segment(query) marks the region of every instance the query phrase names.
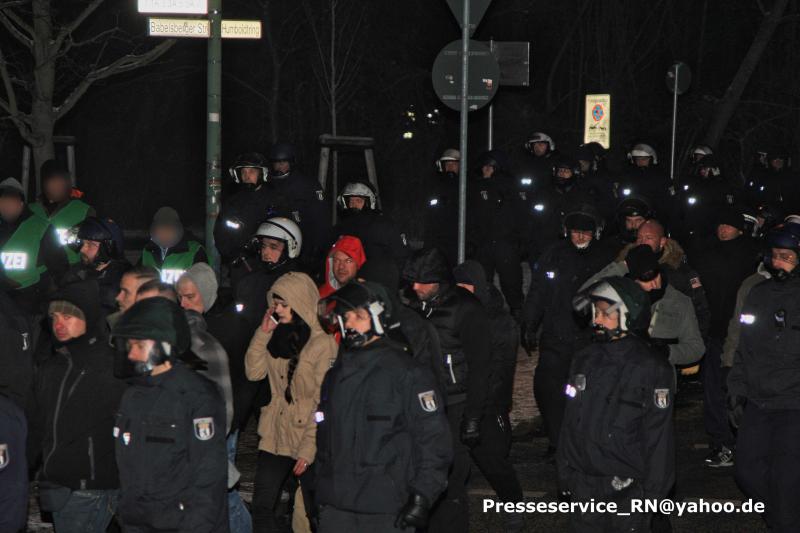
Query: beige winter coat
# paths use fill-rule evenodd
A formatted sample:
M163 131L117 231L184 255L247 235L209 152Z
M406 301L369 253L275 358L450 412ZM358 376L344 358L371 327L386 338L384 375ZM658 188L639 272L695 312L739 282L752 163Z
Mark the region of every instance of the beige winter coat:
M321 382L336 358L337 348L333 337L324 333L317 318L318 291L311 278L302 273L290 272L279 278L269 290L268 301L271 308L274 295L279 295L311 328L310 337L300 354L291 385L292 404L286 402L284 392L287 386L288 359L273 358L266 349L272 333L266 333L259 327L254 334L246 354L245 367L247 378L253 382L268 377L272 393L270 403L262 408L258 428L260 438L259 449L273 454L295 458L301 457L310 463L314 461L316 450L316 424L314 416L320 397Z

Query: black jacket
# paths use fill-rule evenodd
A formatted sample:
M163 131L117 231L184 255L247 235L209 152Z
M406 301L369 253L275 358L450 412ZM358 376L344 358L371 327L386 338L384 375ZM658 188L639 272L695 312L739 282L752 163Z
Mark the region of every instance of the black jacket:
M228 532L227 499L227 460L225 440L225 406L215 384L177 362L169 371L159 375L140 378L124 393L113 431L121 484L118 512L123 524L127 526L192 533Z
M357 237L361 240L367 258L381 256L390 258L400 267L408 257L409 253L405 235L399 231L393 220L382 212L369 209L358 211L348 209L343 212L338 223L334 228L334 241L343 235L349 235Z
M527 213L526 219L527 231L527 250L529 262L536 261L541 253L549 247L563 238L563 218L571 208L584 204L597 205L596 199L592 196L591 191L578 181L570 187L563 190L558 188L554 185L544 188L538 192Z
M44 360L38 372L34 386L34 402L30 417L29 461L37 465L41 456L42 465L40 479L76 490L113 489L119 486L113 448L113 439L110 435L115 413L126 384L113 375L114 352L107 342L98 300L98 289L95 281L85 281L65 286L54 298L71 302L83 311L87 325L87 334L64 343L55 342L52 355Z
M469 215L467 219L469 241L472 247L476 248L487 245L495 241L519 243L524 230L525 214L525 206L527 202L527 192L520 189L518 179L499 170L490 178L475 178L468 183L467 198L467 206Z
M25 410L29 398L33 377L33 338L31 325L14 301L4 292L0 291L0 346L0 395L6 396L21 408Z
M28 510L28 472L26 456L27 421L21 408L0 393L0 510L0 531L7 532L17 532L25 529Z
M243 250L244 246L256 232L260 224L272 216L278 216L273 212L268 189L264 183L255 188L244 184L234 193L223 199L221 211L216 221L214 229L215 246L220 253L224 262L228 263L236 259Z
M118 310L116 299L120 289L120 282L124 273L130 266L126 260L115 260L110 260L106 267L102 270L97 271L94 265L87 266L81 263L77 263L71 266L64 278L64 283L66 284L84 280L96 280L99 286L100 292L100 303L103 309L104 315L112 314Z
M380 339L361 349L344 351L324 378L317 421L316 494L317 503L356 513L395 514L406 502L410 494L421 494L433 503L446 486L447 474L453 455L451 438L441 399L435 391L435 382L429 371L416 363L398 346L386 339Z
M673 369L666 359L654 351L642 340L631 336L616 341L605 343L593 343L575 354L566 391L567 401L557 454L557 462L561 488L574 491L588 478L599 478L608 483L616 476L622 479L630 478L642 486L644 498L665 498L675 479L675 448L672 416L674 395Z
M741 195L737 189L726 180L720 177L707 179L695 178L686 182L679 186L675 199L676 214L672 217L674 229L679 233L681 242L691 247L696 243L700 243L715 235L716 222L718 213L733 206Z
M423 234L424 246L428 248L438 248L442 250L451 264L456 264L457 258L458 230L459 180L458 175L450 174L439 174L430 180L430 186L422 200L424 203L419 207L423 222Z
M724 340L727 334L728 325L734 310L737 292L742 283L747 277L755 272L758 261L758 247L749 236L743 235L731 241L720 241L716 238L699 254L694 264L702 280L710 311L710 321L709 336L715 339Z
M773 279L765 280L752 288L744 303L740 317L741 326L739 342L728 379L729 395L744 398L761 408L776 409L800 409L800 332L800 278L794 277L784 282Z
M255 269L240 280L236 285L234 298L236 304L241 305L240 313L248 323L250 328L250 335L260 324L268 307L267 302L267 292L278 278L287 273L299 270L296 260L291 259L273 268L267 268L263 262L259 260Z

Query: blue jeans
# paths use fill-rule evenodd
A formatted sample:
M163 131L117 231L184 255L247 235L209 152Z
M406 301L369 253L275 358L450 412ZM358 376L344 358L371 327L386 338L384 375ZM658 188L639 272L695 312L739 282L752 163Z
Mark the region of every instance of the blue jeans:
M237 488L234 487L228 491L229 521L230 533L252 533L252 521L251 516L241 497ZM228 459L231 463L235 463L238 439L238 430L233 430L227 439L227 447Z
M66 505L59 511L53 513L53 520L56 533L105 533L108 526L116 510L118 499L118 490L79 490L72 492Z

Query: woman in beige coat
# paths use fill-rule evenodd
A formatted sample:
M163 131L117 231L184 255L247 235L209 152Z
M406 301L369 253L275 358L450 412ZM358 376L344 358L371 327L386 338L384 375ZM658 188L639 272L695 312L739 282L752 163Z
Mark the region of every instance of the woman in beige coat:
M334 339L322 330L317 317L318 291L311 278L302 273L290 272L277 279L267 294L269 307L260 327L254 334L246 354L245 363L247 379L255 381L268 377L272 395L270 403L262 408L258 429L260 440L252 508L254 532L290 531L290 525L276 515L275 510L284 483L290 474L301 478L314 460L316 452L316 425L314 414L320 399L320 389L324 376L336 358L337 348Z

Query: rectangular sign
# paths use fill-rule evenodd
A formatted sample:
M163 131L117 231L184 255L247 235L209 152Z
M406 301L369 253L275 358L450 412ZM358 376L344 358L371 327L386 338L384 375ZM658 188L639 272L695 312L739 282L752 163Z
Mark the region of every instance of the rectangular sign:
M194 19L156 18L150 17L148 21L148 35L159 37L175 37L208 38L210 34L210 25L208 20ZM261 21L241 20L222 20L222 38L229 39L261 39Z
M138 12L143 13L176 14L206 14L208 11L208 0L138 0Z
M530 42L496 41L483 42L490 47L500 66L500 78L499 82L501 86L530 86Z
M611 109L610 102L611 98L609 94L588 94L585 98L585 118L584 143L596 142L602 145L605 149L610 149L610 129Z

